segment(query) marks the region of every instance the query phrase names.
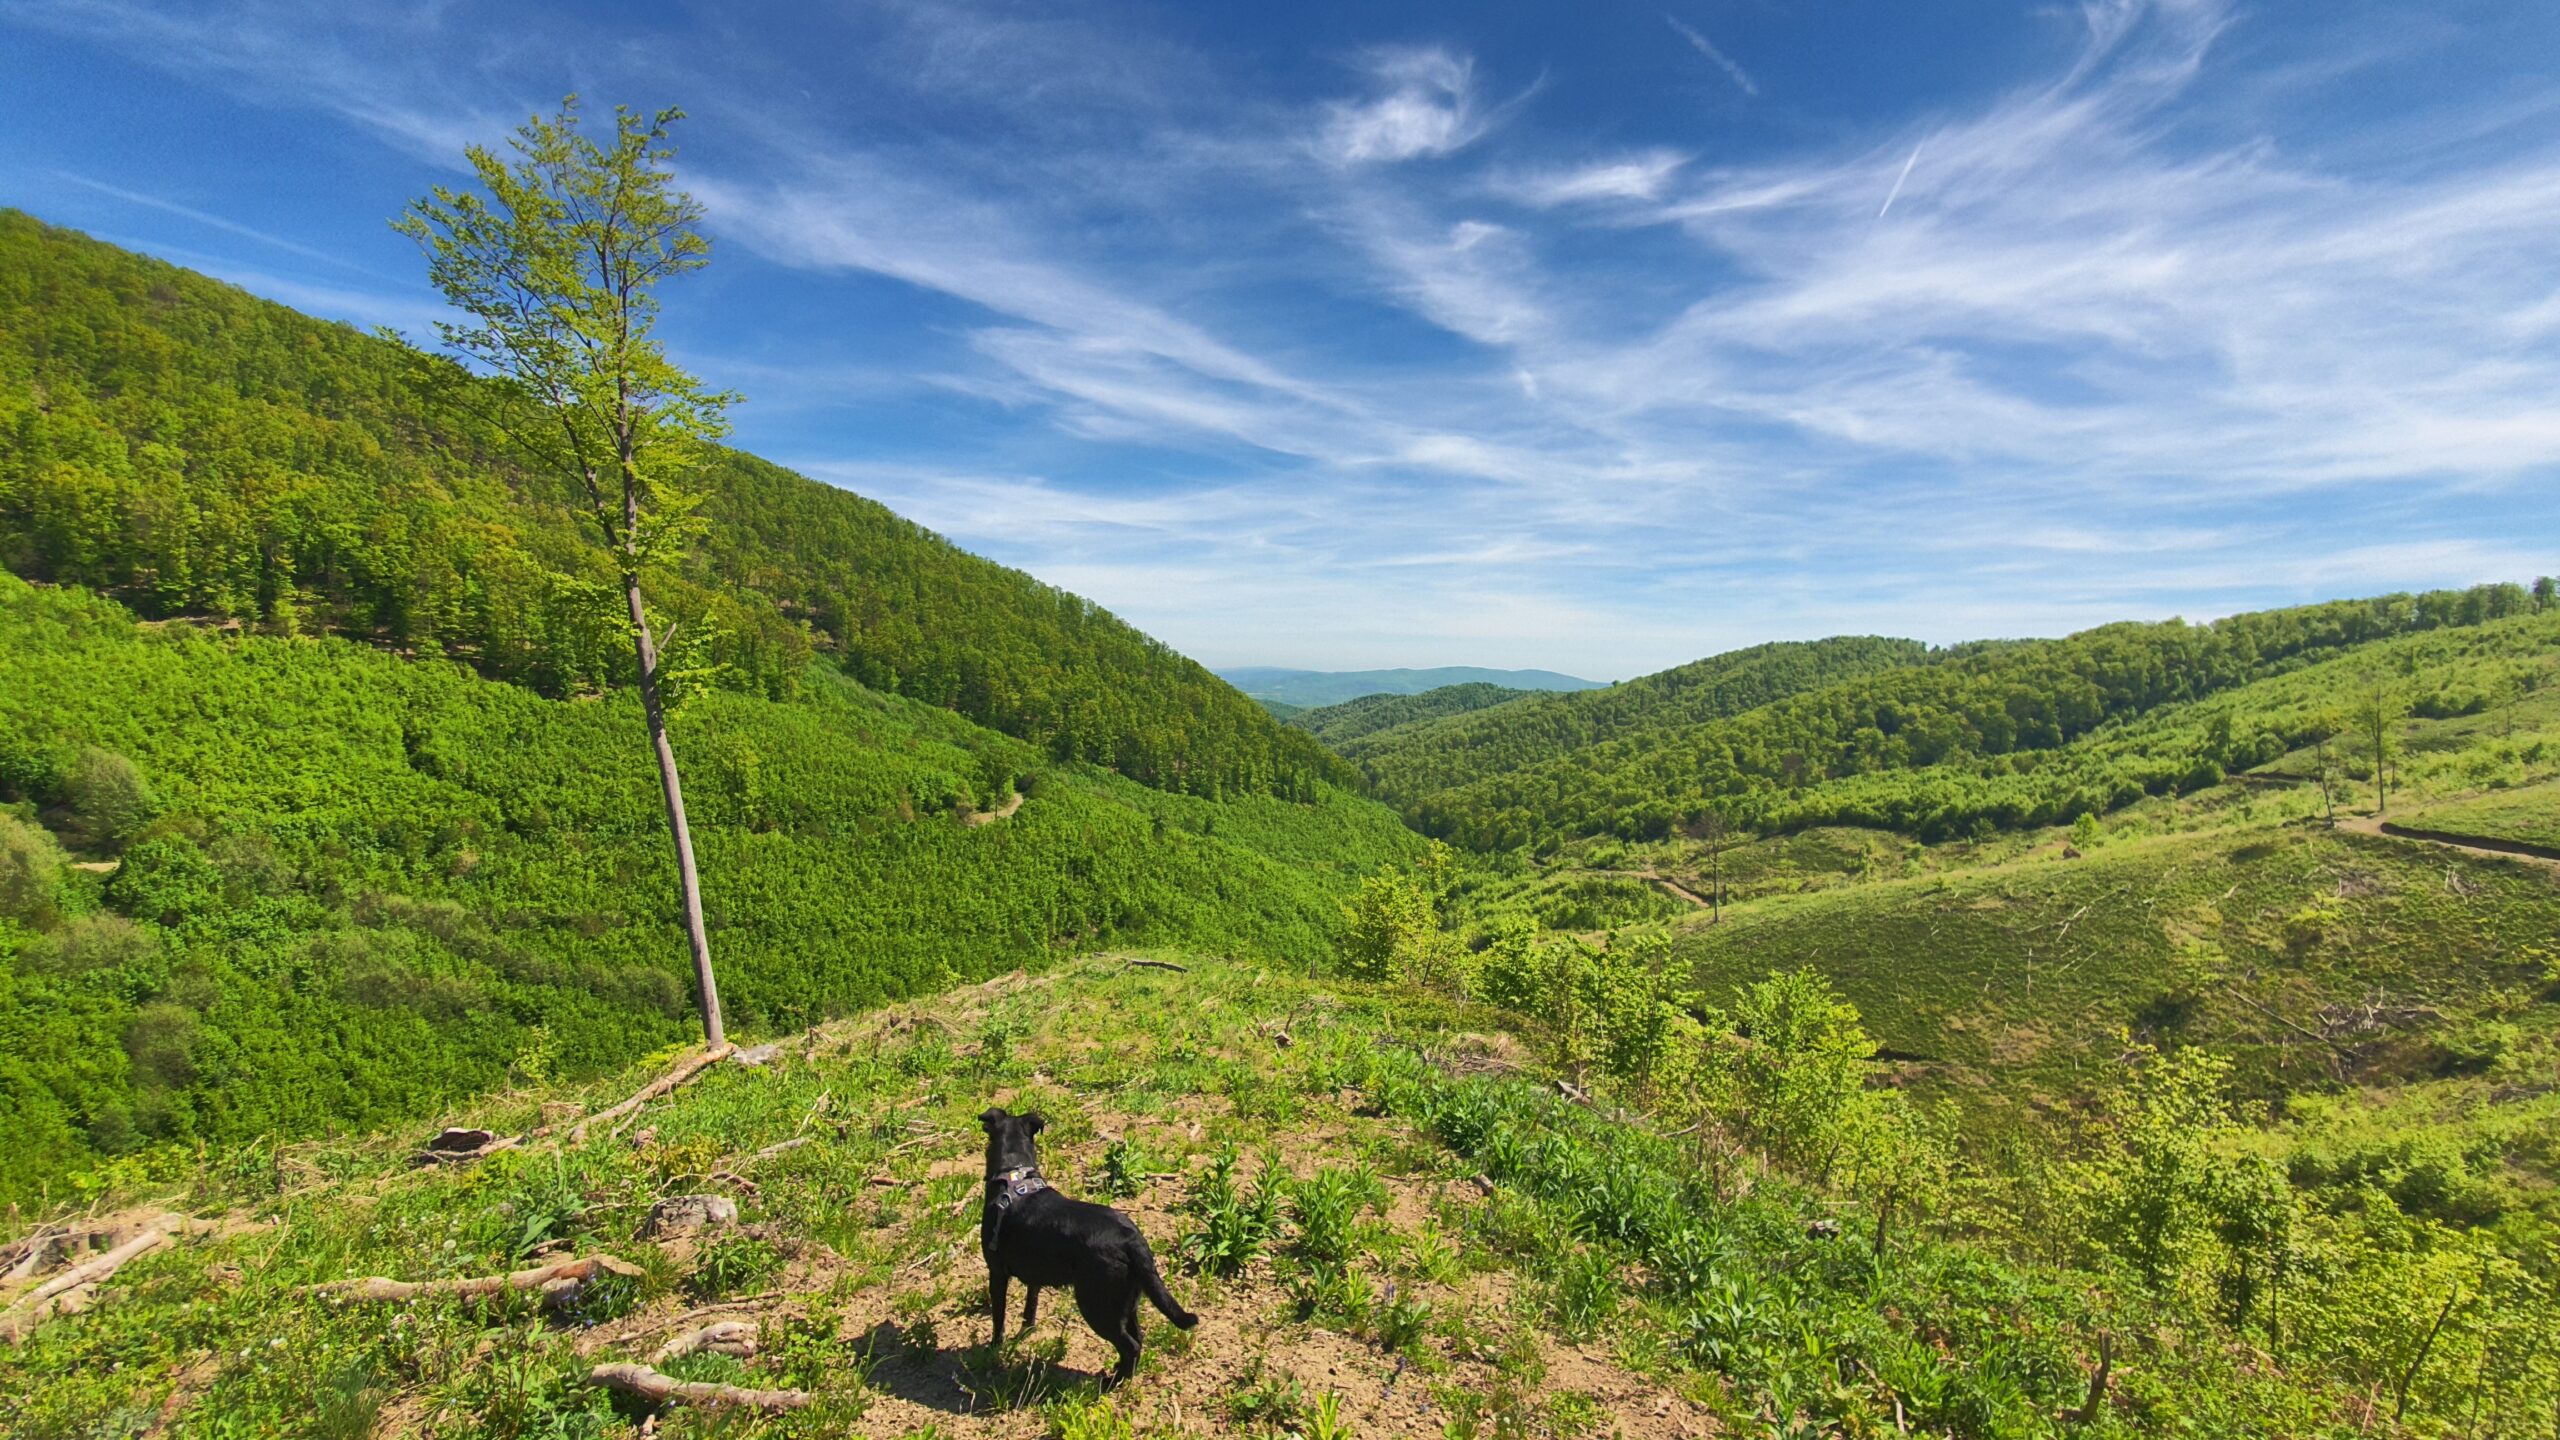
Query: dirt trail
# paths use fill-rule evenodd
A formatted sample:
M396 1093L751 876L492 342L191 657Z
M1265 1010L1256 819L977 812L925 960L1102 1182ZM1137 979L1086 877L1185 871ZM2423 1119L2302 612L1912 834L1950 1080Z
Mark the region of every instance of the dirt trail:
M2336 825L2337 830L2439 846L2482 858L2517 859L2560 871L2560 852L2525 842L2478 836L2467 836L2400 825L2381 818L2368 816L2339 820Z
M1712 909L1712 904L1708 899L1667 875L1653 870L1591 870L1584 873L1614 877L1638 879L1651 884L1699 909Z
M959 817L964 825L973 828L1011 817L1022 807L1025 797L1017 790L995 809L970 812Z

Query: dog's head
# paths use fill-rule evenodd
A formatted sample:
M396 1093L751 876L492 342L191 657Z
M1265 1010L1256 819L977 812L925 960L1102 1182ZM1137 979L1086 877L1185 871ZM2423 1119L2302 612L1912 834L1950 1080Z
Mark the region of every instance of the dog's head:
M1013 1114L1000 1107L992 1107L981 1114L980 1120L987 1133L986 1172L991 1178L1008 1170L1037 1166L1038 1158L1035 1137L1046 1125L1045 1118L1035 1112Z

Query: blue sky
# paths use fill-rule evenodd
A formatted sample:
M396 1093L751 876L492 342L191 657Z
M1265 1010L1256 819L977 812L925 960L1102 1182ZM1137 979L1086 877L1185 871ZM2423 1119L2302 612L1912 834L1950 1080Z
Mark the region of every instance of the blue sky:
M1536 666L1613 679L1759 640L1873 631L1946 641L2560 571L2560 6L2544 4L1690 0L1669 4L972 5L125 4L10 0L0 19L0 200L322 314L429 334L422 262L385 219L559 94L686 110L679 171L710 208L716 263L669 294L666 334L681 360L750 399L734 416L744 446L884 501L969 547L1089 596L1210 664Z

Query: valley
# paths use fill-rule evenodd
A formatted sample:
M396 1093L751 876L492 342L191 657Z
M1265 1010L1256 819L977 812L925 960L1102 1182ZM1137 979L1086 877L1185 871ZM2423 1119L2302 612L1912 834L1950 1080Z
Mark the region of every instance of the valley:
M0 220L0 1106L11 1126L0 1424L9 1434L722 1434L1435 1436L2541 1434L2560 1383L2560 607L2545 580L1942 646L1872 635L1749 646L1606 687L1539 675L1339 677L1266 706L1092 603L970 554L866 500L729 449L703 451L703 539L644 568L670 638L669 717L736 1056L703 1057L664 799L637 747L644 707L593 596L615 578L564 496L475 416L504 397L425 355L11 213ZM1154 1330L1132 1386L1104 1387L1105 1349L1072 1319L987 1347L976 1113L992 1102L1044 1111L1051 1177L1135 1214L1204 1327ZM376 1307L311 1289L353 1280L470 1281L602 1255L573 1285ZM705 1403L634 1400L596 1367L651 1364ZM700 1234L651 1227L660 1202L702 1194L733 1208ZM503 1143L420 1159L444 1125ZM662 1347L715 1321L737 1326L695 1354Z

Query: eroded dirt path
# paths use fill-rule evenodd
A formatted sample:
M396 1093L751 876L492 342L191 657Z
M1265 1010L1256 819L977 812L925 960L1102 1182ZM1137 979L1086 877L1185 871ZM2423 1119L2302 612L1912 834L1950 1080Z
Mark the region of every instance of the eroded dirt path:
M2482 858L2517 859L2560 872L2560 855L2545 847L2491 837L2467 836L2401 825L2380 817L2368 816L2339 820L2334 827L2341 831L2437 846Z

